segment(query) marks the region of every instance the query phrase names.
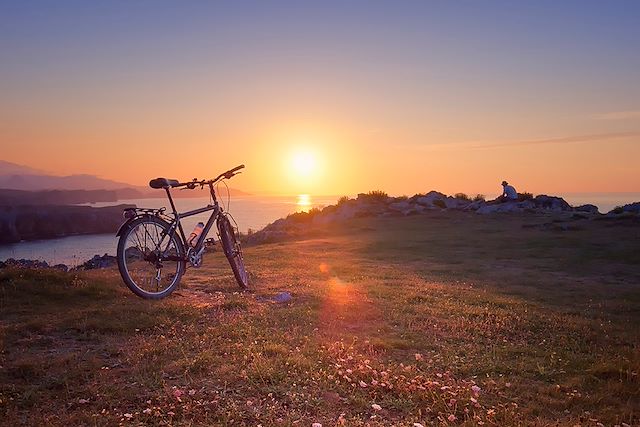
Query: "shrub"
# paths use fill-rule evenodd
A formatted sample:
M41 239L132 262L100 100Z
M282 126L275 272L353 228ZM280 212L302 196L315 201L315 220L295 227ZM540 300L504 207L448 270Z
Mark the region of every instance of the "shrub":
M533 194L528 192L522 192L524 193L519 193L518 196L519 200L523 201L525 200L529 200L533 199Z
M474 202L480 202L480 201L484 202L486 200L485 195L481 194L476 194L473 199Z
M368 192L367 195L368 196L372 198L385 199L388 197L388 194L385 192L381 190L374 190Z
M437 199L432 202L433 204L434 205L442 209L445 209L446 207L446 205L444 201L439 199Z
M624 211L623 207L621 206L617 206L611 211L615 214L622 214Z
M340 205L341 205L351 200L348 196L342 196L338 199L337 204Z
M320 213L323 210L319 207L313 207L308 211L308 215L311 216L315 216L315 215Z
M463 193L456 193L454 196L454 198L467 201L471 201L471 199L467 194Z

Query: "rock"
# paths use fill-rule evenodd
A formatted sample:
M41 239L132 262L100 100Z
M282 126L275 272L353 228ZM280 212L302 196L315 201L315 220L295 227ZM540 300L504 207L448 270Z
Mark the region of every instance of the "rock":
M635 214L640 214L640 202L636 202L634 203L628 204L623 206L622 208L623 212L627 212Z
M424 196L418 196L416 199L416 203L428 208L442 208L443 204L446 208L445 200L448 198L445 194L435 191L431 191ZM437 200L440 202L436 204Z
M55 269L61 271L66 272L70 269L69 268L67 265L63 264L58 264L54 265L50 268Z
M594 214L598 214L599 212L598 207L594 205L590 204L586 204L573 208L577 212L582 212Z
M411 204L407 201L399 201L401 202L397 202L391 203L388 207L389 209L399 211L404 211L408 210L411 206Z
M76 268L78 270L87 270L107 268L111 267L117 264L117 259L115 256L111 256L105 253L103 256L96 255L91 259Z
M536 208L547 210L556 211L571 211L573 208L563 199L559 197L550 196L544 195L537 195L532 201Z
M18 259L9 258L5 261L6 267L12 267L32 269L46 269L51 268L47 262L38 260Z

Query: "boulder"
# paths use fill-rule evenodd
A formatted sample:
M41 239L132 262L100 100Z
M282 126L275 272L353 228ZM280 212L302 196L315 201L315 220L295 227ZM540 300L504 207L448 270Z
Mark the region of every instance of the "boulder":
M623 206L622 208L623 212L626 212L636 214L640 214L640 202L633 202L635 203L628 204Z
M577 212L581 212L593 214L598 214L599 212L598 207L594 205L590 204L586 204L584 205L578 206L573 209Z
M563 199L559 197L543 195L538 195L531 201L535 204L535 208L554 211L570 211L574 209Z
M96 255L92 258L76 268L78 270L87 270L108 268L117 265L117 259L115 256L111 256L107 254L102 255L104 256Z
M442 208L442 204L446 207L445 200L449 197L444 194L436 191L431 191L425 195L416 197L416 203L428 208ZM437 201L441 202L437 204L433 204Z
M412 204L408 201L398 201L400 202L395 202L388 205L388 208L392 210L399 211L406 211L410 209Z
M480 214L500 213L515 212L521 212L534 209L535 207L534 203L528 200L521 202L509 202L494 204L485 204L477 209L476 212Z

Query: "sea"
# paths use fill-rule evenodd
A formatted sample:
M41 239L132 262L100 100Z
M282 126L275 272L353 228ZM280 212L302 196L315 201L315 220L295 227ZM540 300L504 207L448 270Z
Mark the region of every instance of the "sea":
M75 267L96 255L115 255L117 243L116 234L100 234L72 236L55 239L28 241L0 246L0 261L8 258L41 260L51 264L64 264ZM307 211L313 208L331 205L336 203L338 196L314 196L303 194L292 196L251 196L233 197L229 200L220 200L226 212L230 212L236 221L240 231L245 233L251 230L259 230L270 223L291 213ZM640 201L640 193L567 193L559 195L572 205L592 204L598 206L600 212L605 213L617 206ZM148 198L144 199L119 200L115 202L106 202L87 204L96 207L100 207L123 204L132 204L138 207L158 208L170 206L166 198ZM209 202L208 198L183 198L175 200L178 211L184 212L206 206ZM182 224L187 235L199 221L206 222L210 213L204 213L183 219ZM497 196L488 194L488 199Z

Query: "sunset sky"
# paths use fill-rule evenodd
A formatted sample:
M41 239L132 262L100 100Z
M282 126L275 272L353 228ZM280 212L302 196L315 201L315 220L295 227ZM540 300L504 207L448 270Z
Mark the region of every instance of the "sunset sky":
M340 195L381 189L397 195L428 191L496 193L503 178L525 192L640 191L640 1L475 1L174 2L138 1L27 1L0 1L0 159L60 174L87 173L140 185L157 176L185 179L211 177L242 162L248 167L233 185L246 191Z

